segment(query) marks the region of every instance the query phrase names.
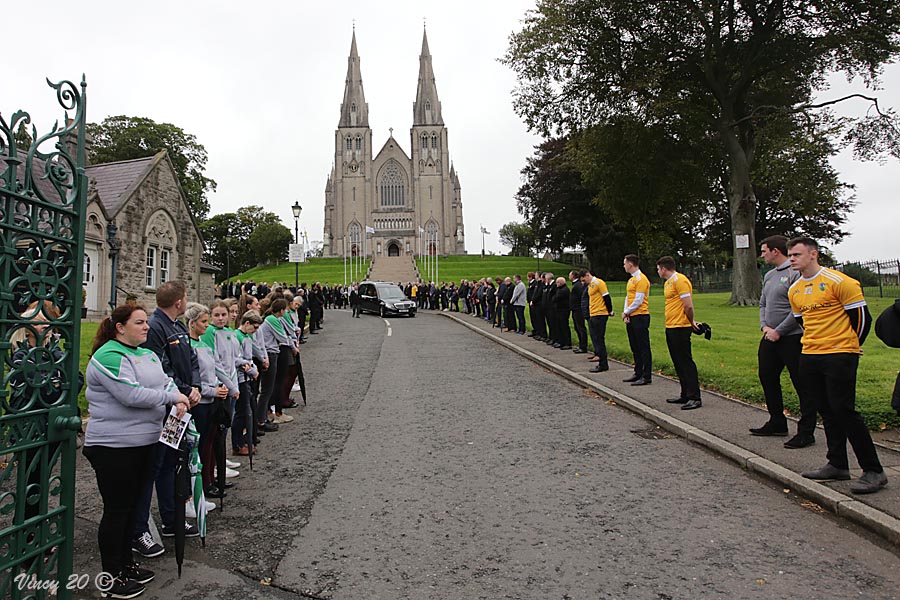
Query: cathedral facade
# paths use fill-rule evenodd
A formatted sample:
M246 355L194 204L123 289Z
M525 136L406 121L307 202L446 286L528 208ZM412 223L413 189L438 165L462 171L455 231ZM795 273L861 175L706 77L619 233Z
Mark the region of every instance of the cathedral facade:
M373 158L372 131L369 124L355 33L352 38L343 100L334 142L334 163L325 188L325 222L323 256L377 256L465 254L464 233L460 182L450 160L447 129L443 121L426 34L423 38L417 89L410 132L412 157L408 156L391 134Z

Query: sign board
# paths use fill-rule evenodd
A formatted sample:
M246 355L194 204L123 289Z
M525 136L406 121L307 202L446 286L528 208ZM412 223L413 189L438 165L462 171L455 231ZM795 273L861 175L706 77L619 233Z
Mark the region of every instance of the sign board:
M738 249L745 249L750 247L749 240L749 235L745 234L741 235L735 235L735 247Z
M289 245L289 262L294 263L298 263L305 262L305 253L303 244L295 244L293 243Z

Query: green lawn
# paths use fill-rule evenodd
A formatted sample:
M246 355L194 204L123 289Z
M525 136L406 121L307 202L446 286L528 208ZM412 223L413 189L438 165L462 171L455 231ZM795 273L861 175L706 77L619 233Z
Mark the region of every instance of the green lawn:
M519 274L526 283L526 274L530 271L537 271L538 262L536 258L504 256L487 256L483 258L479 255L439 257L438 262L438 280L459 283L460 279L477 280L484 277L504 277ZM544 260L540 260L540 270L553 272L557 276L565 276L568 280L568 273L575 268L565 264ZM423 260L418 258L417 263L421 277L426 278L426 268Z
M332 284L344 282L344 263L342 258L315 258L303 263L298 263L298 272L299 282L306 282L310 284L317 282L324 283L328 282ZM295 276L295 263L282 263L278 265L269 265L254 268L237 275L233 279L242 281L253 280L257 282L266 282L270 284L278 282L293 284ZM368 269L368 262L363 260L363 269ZM347 276L349 282L349 272Z

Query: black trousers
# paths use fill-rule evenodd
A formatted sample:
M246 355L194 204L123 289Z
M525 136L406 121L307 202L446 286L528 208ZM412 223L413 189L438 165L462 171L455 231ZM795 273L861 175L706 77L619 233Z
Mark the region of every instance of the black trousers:
M547 334L543 337L545 337L552 340L556 340L556 321L554 311L551 309L546 309L541 311L546 325L545 333Z
M530 318L532 326L532 329L536 337L546 338L547 336L544 317L540 307L538 304L532 304L530 312Z
M666 328L666 340L669 352L675 368L681 387L681 398L689 400L700 399L700 392L697 368L693 360L691 346L692 327Z
M816 400L818 410L822 417L828 447L827 456L828 463L839 469L849 469L847 446L848 440L863 471L882 472L882 467L869 431L855 406L856 378L859 359L859 354L840 353L836 354L800 354L799 371L804 392Z
M572 342L571 333L571 329L569 325L569 311L557 310L555 314L555 322L553 330L555 336L553 339L562 346L571 346Z
M156 443L146 446L119 448L99 446L85 446L82 451L95 472L98 487L103 503L103 511L98 530L98 543L103 571L116 575L133 563L132 550L133 525L138 504L142 491L151 480L153 464L156 456Z
M649 334L650 320L650 314L643 315L634 315L630 316L629 321L626 325L626 331L630 347L633 355L634 363L634 375L645 380L650 380L652 377L652 357Z
M524 334L526 332L525 309L525 305L515 305L511 308L514 312L514 316L517 323L517 332Z
M598 365L602 368L609 368L607 350L605 342L605 334L609 317L605 315L590 316L589 322L589 326L591 341L593 346L594 354L599 357Z
M504 304L504 320L505 326L508 331L512 331L516 329L516 315L514 307L508 304Z
M776 342L767 341L764 337L760 342L758 353L758 368L759 378L765 397L771 424L787 427L787 421L784 415L783 396L781 382L781 373L787 368L792 382L799 396L801 415L798 427L798 434L814 436L816 422L816 411L815 400L804 392L799 375L799 362L802 349L800 334L782 337Z
M578 347L586 352L587 348L587 336L586 325L582 310L580 307L576 309L571 309L572 319L578 340Z

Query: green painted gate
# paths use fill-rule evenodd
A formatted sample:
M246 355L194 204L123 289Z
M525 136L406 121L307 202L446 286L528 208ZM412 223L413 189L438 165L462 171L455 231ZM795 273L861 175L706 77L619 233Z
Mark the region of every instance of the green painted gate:
M76 432L80 427L77 405L85 209L87 190L85 171L85 79L79 87L70 82L48 83L55 91L66 118L40 137L27 112L13 112L8 122L0 113L0 598L23 599L53 597L52 581L59 585L55 597L72 597L66 585L72 581ZM32 125L27 133L23 125Z

